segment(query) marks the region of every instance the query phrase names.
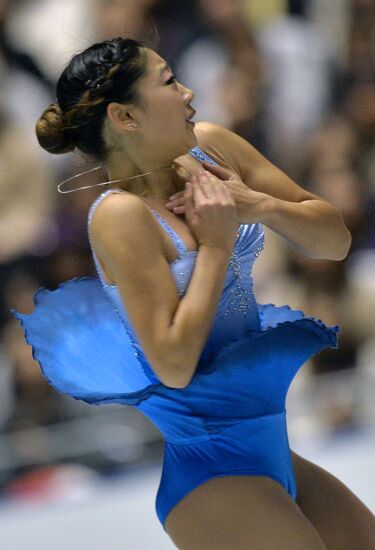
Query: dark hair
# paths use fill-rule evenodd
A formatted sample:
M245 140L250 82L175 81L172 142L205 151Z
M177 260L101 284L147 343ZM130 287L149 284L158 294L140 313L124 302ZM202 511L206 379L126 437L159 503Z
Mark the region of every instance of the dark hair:
M57 102L49 106L42 114L36 125L36 134L40 145L49 152L59 154L73 151L75 147L98 160L103 161L107 153L102 133L103 123L105 119L107 105L113 101L121 103L135 103L138 98L134 83L145 73L145 58L141 50L143 44L137 41L120 37L95 44L73 57L62 73L56 85Z

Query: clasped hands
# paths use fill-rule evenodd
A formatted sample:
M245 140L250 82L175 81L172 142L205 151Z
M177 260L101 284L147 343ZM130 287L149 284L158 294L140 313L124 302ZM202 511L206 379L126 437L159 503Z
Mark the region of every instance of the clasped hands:
M270 197L263 193L252 190L242 181L238 175L230 172L218 165L212 165L206 162L202 162L202 167L223 182L230 191L236 203L238 216L238 224L245 224L262 222L263 218L264 208L263 210L264 200ZM172 195L169 200L165 205L166 208L172 211L176 214L181 214L185 213L184 200L185 191L181 191Z

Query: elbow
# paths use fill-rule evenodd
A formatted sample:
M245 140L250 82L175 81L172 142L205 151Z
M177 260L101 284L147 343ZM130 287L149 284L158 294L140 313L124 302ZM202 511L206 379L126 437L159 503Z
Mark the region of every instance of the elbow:
M346 224L345 223L343 215L341 213L341 220L342 234L340 240L340 253L338 258L336 259L341 260L342 260L346 258L350 250L352 242L352 236Z
M349 253L352 242L352 238L351 234L345 224L343 227L343 233L339 240L338 244L337 244L335 252L334 257L330 258L330 259L338 261L343 260L347 257L348 253Z
M345 259L349 253L352 242L352 238L351 234L344 221L343 214L336 210L336 219L334 224L331 230L331 239L326 239L327 247L325 257L321 257L321 259L340 261ZM328 242L330 243L328 249Z
M178 367L174 366L174 368L169 371L168 382L166 385L169 387L177 389L183 389L187 387L191 382L196 368L189 367L185 364L182 368L181 361ZM173 376L171 376L171 372L173 372Z
M168 368L165 368L165 363L163 370L159 368L158 371L160 373L159 378L163 385L170 388L175 389L182 389L188 386L191 382L195 369L193 369L180 359L177 364L168 364Z
M187 379L186 377L184 378L180 376L171 378L169 375L168 380L162 381L163 385L169 388L174 389L183 389L187 387L190 383L191 381L191 377Z
M182 338L174 336L164 340L164 345L158 348L164 350L163 356L164 360L159 362L159 365L164 365L158 370L162 375L162 383L168 387L176 389L182 389L186 387L190 384L195 372L198 360L197 359L192 346L187 346L186 337L184 342Z
M325 248L324 256L321 256L320 259L340 261L345 259L349 253L352 242L352 236L347 226L346 226L343 214L336 208L330 205L329 221L326 227L327 235L328 239L322 239L320 245L321 249Z
M172 381L174 382L164 383L163 385L169 388L174 389L182 389L186 388L189 384L191 382L187 383L178 382Z
M343 261L347 256L351 247L352 239L350 232L346 229L345 225L345 230L344 234L341 234L339 238L333 239L329 244L329 245L325 243L324 246L320 244L316 247L314 251L309 250L308 256L314 259L320 260Z
M310 257L321 260L341 261L345 259L349 252L351 244L351 237L345 241L345 243L338 245L336 241L334 248L327 250L323 253L320 250L316 255L310 254Z

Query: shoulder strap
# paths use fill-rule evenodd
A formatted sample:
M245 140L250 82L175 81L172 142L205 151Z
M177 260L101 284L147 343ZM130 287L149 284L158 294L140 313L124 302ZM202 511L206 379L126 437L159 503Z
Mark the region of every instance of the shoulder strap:
M104 286L108 286L103 277L103 274L101 269L90 239L90 225L95 210L99 203L109 194L115 192L121 192L120 190L110 189L99 196L90 207L88 215L88 235L91 249L96 269L99 277ZM157 212L150 207L151 211L167 233L170 235L176 247L179 257L183 256L188 250L181 238ZM190 148L189 154L199 161L205 161L213 165L218 164L214 160L198 147Z
M180 257L189 252L187 248L179 236L159 214L154 210L150 208L153 213L157 219L166 231L171 237L175 245L180 259ZM189 152L189 154L199 161L205 161L211 164L216 165L217 163L212 159L198 147L193 147Z
M186 254L188 250L182 240L179 236L169 225L156 211L150 208L150 209L154 215L163 227L165 230L171 237L176 247L179 256Z
M88 215L87 223L88 231L88 237L89 243L93 258L96 270L99 278L101 282L104 286L110 286L104 279L103 273L100 266L97 256L92 245L90 233L90 229L92 218L96 208L103 199L108 195L112 193L120 193L122 190L111 189L104 192L95 199L89 210Z
M215 161L203 151L198 147L193 147L189 152L189 154L195 158L197 160L201 162L204 161L208 163L213 165L217 165L217 162Z

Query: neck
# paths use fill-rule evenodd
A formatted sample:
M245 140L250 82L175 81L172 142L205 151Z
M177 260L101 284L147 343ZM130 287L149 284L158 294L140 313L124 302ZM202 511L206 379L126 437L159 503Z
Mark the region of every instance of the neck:
M107 165L107 172L110 180L122 179L125 181L113 184L112 188L121 189L142 197L159 200L166 202L171 195L184 189L184 183L178 176L173 166L173 161L165 159L147 159L147 161L138 160L132 160L120 154L114 153L109 159ZM135 178L127 181L128 178Z

